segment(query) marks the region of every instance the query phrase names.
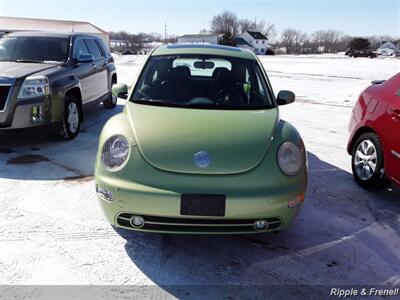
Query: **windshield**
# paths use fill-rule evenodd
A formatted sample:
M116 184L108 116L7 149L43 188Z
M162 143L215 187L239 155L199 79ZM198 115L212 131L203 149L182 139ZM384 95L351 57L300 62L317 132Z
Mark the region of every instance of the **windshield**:
M68 59L69 47L69 40L66 38L44 37L25 37L20 36L16 37L5 37L0 39L0 61L25 62L64 62Z
M131 100L136 103L164 106L223 109L262 109L274 107L266 82L257 61L231 57L195 55L170 55L166 56L156 56L150 57L140 76Z

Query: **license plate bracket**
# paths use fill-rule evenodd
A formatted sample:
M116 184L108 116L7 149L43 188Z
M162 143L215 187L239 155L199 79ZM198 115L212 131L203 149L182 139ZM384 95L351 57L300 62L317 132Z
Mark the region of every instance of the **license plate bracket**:
M181 194L181 215L206 216L225 216L226 195L196 194Z

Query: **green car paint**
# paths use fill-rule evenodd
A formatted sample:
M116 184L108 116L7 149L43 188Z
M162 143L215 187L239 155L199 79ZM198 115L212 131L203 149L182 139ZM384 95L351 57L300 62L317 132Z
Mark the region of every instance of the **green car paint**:
M129 101L121 114L116 115L107 122L101 134L95 168L96 188L108 191L112 195L111 199L98 192L98 201L109 223L116 227L153 232L222 234L231 233L254 233L286 229L297 215L302 205L307 184L307 173L306 154L302 140L297 130L289 123L280 119L277 106L266 109L200 109L185 107L171 107L147 105ZM184 194L197 195L222 195L226 198L223 216L211 215L192 215L182 214L182 198ZM220 55L222 57L240 57L258 62L256 56L249 52L225 47L195 47L169 48L165 46L155 50L150 57L159 55L192 54ZM118 169L111 169L102 162L103 149L108 140L116 135L125 137L129 144L129 157ZM279 149L284 142L290 142L298 146L305 162L295 175L286 175L279 166L277 159ZM194 163L194 155L203 150L209 153L211 163L206 167L200 167ZM130 219L133 216L142 216L145 221L144 226L134 227ZM265 220L268 224L267 228L257 231L253 223L257 220ZM116 94L120 93L119 89L124 90L124 86L116 86ZM297 199L296 205L289 207L289 202ZM201 201L213 201L209 199ZM268 79L264 78L269 85Z

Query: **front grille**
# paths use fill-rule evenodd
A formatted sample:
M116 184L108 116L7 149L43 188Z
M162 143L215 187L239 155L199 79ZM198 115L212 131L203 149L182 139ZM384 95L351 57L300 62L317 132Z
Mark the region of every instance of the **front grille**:
M269 218L265 219L268 223L268 227L266 230L258 231L253 226L254 222L260 219L217 219L183 218L160 217L152 216L142 216L145 221L144 226L140 228L141 230L156 231L184 232L191 233L201 232L210 233L233 233L238 232L242 233L247 232L260 232L279 230L283 224L279 218ZM135 229L130 223L130 218L135 214L127 213L123 213L117 216L117 223L119 226L131 229Z
M0 111L3 110L4 110L6 103L8 95L10 90L10 86L0 86Z

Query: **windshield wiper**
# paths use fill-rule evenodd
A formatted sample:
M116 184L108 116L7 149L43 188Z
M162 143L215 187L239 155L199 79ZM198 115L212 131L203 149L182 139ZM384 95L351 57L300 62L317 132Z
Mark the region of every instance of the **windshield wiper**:
M186 105L184 104L174 102L170 102L161 100L151 99L142 99L140 100L133 100L133 102L140 104L144 104L157 106L176 107L183 107Z
M44 63L44 61L39 60L23 59L19 59L15 60L15 62L22 63Z
M224 110L249 110L260 109L264 108L265 110L265 107L261 106L250 106L246 105L230 104L218 102L210 103L192 103L188 102L190 103L185 103L184 106L192 108L207 109L209 108L219 110L217 109Z

